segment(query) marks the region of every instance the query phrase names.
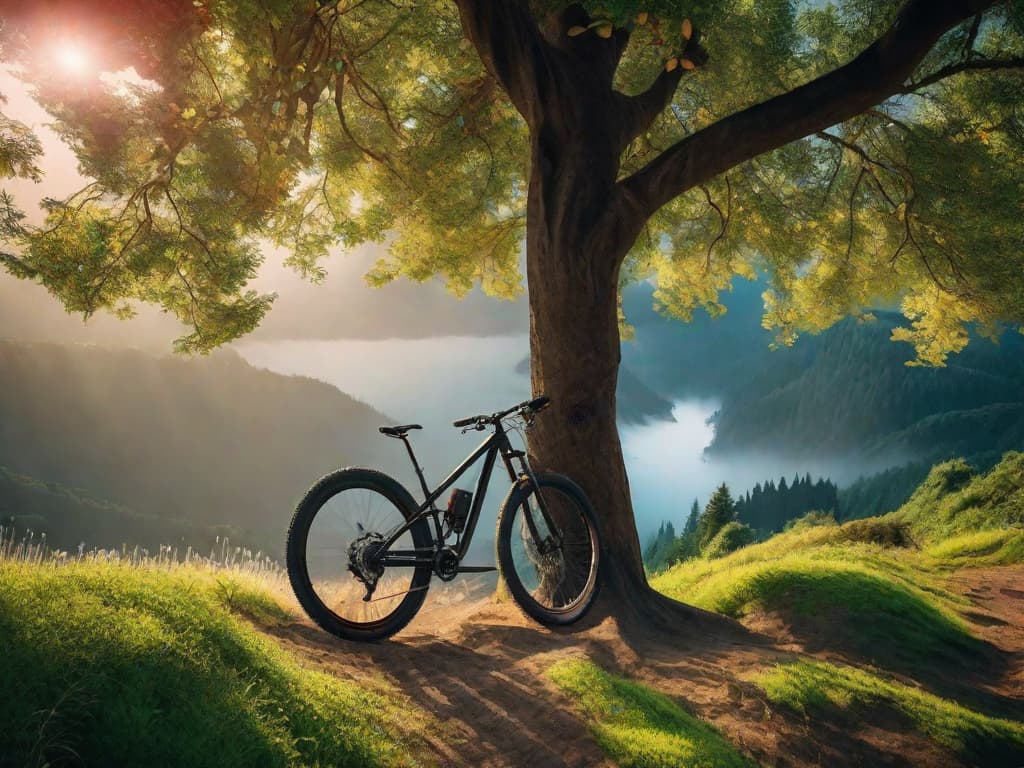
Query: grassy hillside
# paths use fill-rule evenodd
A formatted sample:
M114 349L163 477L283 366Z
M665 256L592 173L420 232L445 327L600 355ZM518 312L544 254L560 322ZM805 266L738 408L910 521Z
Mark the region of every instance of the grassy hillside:
M979 765L1017 765L1010 759L1024 759L1024 705L987 692L1009 664L1006 656L979 636L971 622L973 606L948 584L950 575L962 568L1024 564L1024 454L1011 453L986 474L977 475L961 460L936 466L905 506L889 515L842 524L816 516L790 530L717 559L694 559L673 567L652 579L655 588L679 600L728 615L811 653L843 658L848 663L783 666L759 678L770 700L820 713L826 709L896 711L930 738ZM925 690L906 686L907 677Z
M1024 568L1024 454L1010 454L983 476L958 461L936 466L905 507L887 516L837 524L823 516L810 517L782 534L714 559L689 561L655 577L654 586L673 597L738 618L763 636L747 644L696 635L620 638L611 620L567 635L509 621L495 605L471 616L456 644L424 633L370 649L354 648L292 622L265 586L238 569L173 565L166 557L121 563L101 555L54 562L0 546L0 690L20 692L0 700L0 767L74 762L105 765L420 765L461 758L461 751L498 738L502 756L535 754L555 717L580 718L582 738L622 766L740 766L808 760L831 748L830 764L875 764L881 759L919 765L1016 766L1024 764L1024 708L1015 687L1020 662L993 641L996 628L1020 635L1022 622L985 617L956 582L977 565L1011 585ZM462 723L447 730L438 721L453 718Z
M251 531L246 542L255 548L280 548L282 529L295 502L317 477L341 465L363 463L386 466L402 457L376 433L389 418L327 385L306 378L282 376L253 368L231 352L200 359L157 357L137 351L0 342L0 464L17 473L75 489L149 516L209 525L220 524ZM180 534L176 523L153 531L162 543L178 543ZM90 539L90 543L111 546L123 542Z
M308 669L238 616L242 613L265 623L285 618L281 609L263 590L242 577L190 567L156 568L93 560L55 566L0 560L0 690L19 694L0 698L0 766L76 764L97 765L227 766L395 766L424 764L415 757L417 737L425 719L411 703L382 683L375 690Z
M943 588L943 580L952 569L968 566L1005 565L1024 562L1024 454L1012 453L985 475L974 475L962 460L937 465L904 507L886 516L854 521L841 525L822 517L718 559L694 559L675 566L652 579L656 589L691 604L735 617L774 611L784 612L808 641L824 644L836 633L843 635L842 642L868 653L884 637L899 641L882 643L876 653L912 660L925 653L952 648L972 648L972 638L957 614L963 603ZM842 626L834 624L836 610L844 613Z

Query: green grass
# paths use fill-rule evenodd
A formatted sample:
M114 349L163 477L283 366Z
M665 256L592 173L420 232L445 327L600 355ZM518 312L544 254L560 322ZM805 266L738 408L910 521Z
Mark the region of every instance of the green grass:
M948 567L970 567L1008 565L1024 562L1024 530L1016 529L995 529L963 534L944 539L926 547L924 553L934 561Z
M185 566L163 569L89 560L59 565L0 561L0 690L18 693L0 699L0 764L43 765L69 758L85 764L195 766L383 766L417 764L397 724L417 725L424 718L391 690L360 687L308 669L232 612L237 611L269 623L287 615L270 597L244 579Z
M549 669L548 675L558 688L568 695L587 718L597 741L604 751L623 768L653 768L686 766L690 768L745 768L753 765L712 727L687 713L667 697L647 687L607 673L588 660L571 659L558 662Z
M1009 453L985 475L974 475L968 464L958 460L936 465L905 506L892 514L837 525L833 520L812 516L764 542L748 546L719 559L699 558L675 566L651 579L652 586L673 598L738 618L759 610L798 620L792 629L811 645L840 636L844 648L884 666L905 668L915 660L946 653L972 652L981 646L959 613L966 601L946 590L945 579L951 571L965 567L1024 563L1024 453Z
M890 516L909 524L914 535L923 541L934 543L962 534L991 529L1014 529L1020 531L1024 525L1024 453L1010 452L986 474L974 475L969 465L959 459L936 465L905 505Z
M827 716L837 708L862 717L871 710L887 708L912 721L915 727L930 738L978 765L1024 765L1024 724L990 717L910 686L887 680L863 670L814 661L801 661L780 666L756 676L753 681L763 689L769 700L815 716Z
M835 643L877 665L907 671L934 656L975 656L982 646L958 612L967 604L944 588L949 569L971 562L968 552L972 544L965 540L955 547L925 549L890 545L905 542L897 524L890 526L884 517L842 525L799 527L716 560L694 560L680 564L652 579L653 586L668 596L739 619L758 610L781 615L794 633L812 647ZM1014 546L1016 533L1002 531L972 541L990 553L1004 553Z

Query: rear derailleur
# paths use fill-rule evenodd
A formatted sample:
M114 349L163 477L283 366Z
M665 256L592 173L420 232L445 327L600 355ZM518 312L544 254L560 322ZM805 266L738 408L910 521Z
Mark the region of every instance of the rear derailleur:
M384 568L377 554L384 541L384 537L378 533L370 532L352 542L349 549L349 562L348 569L358 581L365 585L366 593L362 599L365 603L370 601L384 572Z

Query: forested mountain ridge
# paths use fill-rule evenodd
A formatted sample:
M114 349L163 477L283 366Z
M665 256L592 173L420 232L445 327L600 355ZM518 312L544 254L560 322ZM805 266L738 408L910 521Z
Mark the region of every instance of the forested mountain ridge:
M878 312L875 321L846 320L820 336L801 339L793 349L784 350L763 369L752 370L739 386L725 393L716 420L716 435L712 450L724 452L740 450L781 450L795 455L850 454L871 457L917 458L932 461L954 455L973 456L980 453L999 453L1022 445L1024 431L1024 340L1017 334L1005 333L999 345L978 338L944 368L906 366L914 355L907 345L890 342L891 331L903 319L893 313Z
M716 319L699 310L689 325L661 316L652 306L654 288L645 284L629 287L622 296L627 321L635 327L635 339L623 344L623 362L644 382L667 397L714 397L721 401L711 453L767 452L795 457L854 456L900 463L910 459L931 462L958 454L991 463L1004 451L1024 447L1024 337L1007 331L997 343L977 337L942 369L905 365L915 357L911 345L891 341L892 330L907 320L895 312L876 310L871 320L846 319L822 334L802 336L793 347L771 350L772 335L760 328L764 283L739 281L722 298L728 312Z
M0 465L33 478L77 489L145 515L209 525L222 524L253 531L252 547L280 546L291 508L318 476L344 464L388 465L397 456L375 430L389 418L322 382L257 370L230 351L196 359L152 356L143 352L92 347L0 342Z
M208 554L219 537L227 537L230 541L244 544L252 536L248 531L230 526L140 514L123 506L110 503L81 490L68 488L52 482L43 482L0 466L0 526L8 540L43 543L54 549L74 553L94 549L118 549L125 545L131 547L138 546L155 555L161 546L177 547L183 556L189 546L203 554Z

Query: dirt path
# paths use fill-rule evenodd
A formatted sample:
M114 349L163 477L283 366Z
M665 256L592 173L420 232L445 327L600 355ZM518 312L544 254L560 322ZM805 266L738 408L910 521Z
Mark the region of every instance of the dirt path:
M956 766L956 759L898 719L880 717L836 722L811 721L796 712L776 711L746 679L753 673L800 657L800 647L755 634L726 641L704 631L681 631L675 636L641 634L619 625L614 618L586 620L573 631L552 631L528 621L512 606L460 594L453 598L432 594L418 618L393 640L377 644L356 644L338 640L302 620L270 630L281 643L334 675L357 681L388 680L439 722L439 730L424 747L428 761L444 766L611 766L565 697L546 680L545 671L558 659L585 654L603 667L659 689L692 713L712 723L728 738L761 765L780 766ZM1024 567L965 572L954 578L978 605L969 617L980 635L1015 660L1004 679L990 685L992 693L1010 699L1021 696L1024 679Z
M975 634L999 650L1004 658L1005 666L1001 677L982 687L990 694L1017 703L1010 714L1024 719L1024 566L1010 566L963 570L950 579L951 586L974 604L974 609L966 612L965 617L972 625Z

